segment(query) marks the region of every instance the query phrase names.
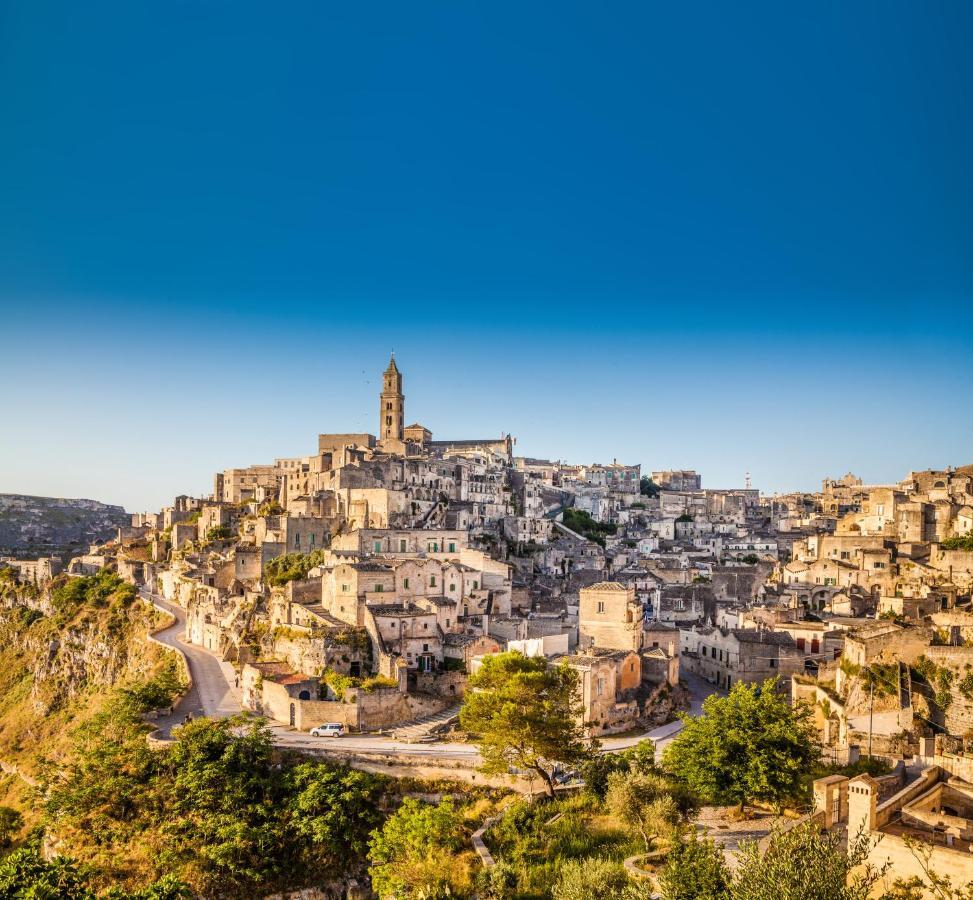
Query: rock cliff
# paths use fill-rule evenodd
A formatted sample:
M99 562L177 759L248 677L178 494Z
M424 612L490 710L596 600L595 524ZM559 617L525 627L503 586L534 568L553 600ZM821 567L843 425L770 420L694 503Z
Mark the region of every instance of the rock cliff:
M82 551L91 543L108 539L113 535L117 526L129 523L130 517L122 507L85 499L72 499L41 497L12 494L0 494L0 555L12 555L22 557L65 554Z

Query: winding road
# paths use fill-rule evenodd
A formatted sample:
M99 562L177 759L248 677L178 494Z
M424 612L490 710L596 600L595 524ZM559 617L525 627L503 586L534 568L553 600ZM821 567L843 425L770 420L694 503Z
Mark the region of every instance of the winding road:
M176 704L171 715L160 717L158 723L160 730L165 733L172 727L182 723L187 715L215 718L227 718L242 711L240 692L236 686L236 675L232 665L219 659L216 655L183 639L186 628L186 613L184 609L144 590L140 593L143 599L174 617L173 624L154 634L154 639L160 643L178 650L185 654L188 661L193 684L189 692Z
M171 714L157 719L162 736L183 722L187 715L226 718L243 711L234 667L229 663L221 660L210 651L185 641L186 613L183 608L143 589L140 594L145 601L172 615L175 622L152 636L159 642L183 652L187 658L193 682L192 688L176 705ZM337 749L359 753L398 754L431 759L476 761L478 753L476 746L454 742L440 742L428 744L410 744L385 736L347 735L338 739L312 737L309 733L297 731L285 725L271 722L270 727L278 746L297 749L322 749L333 743ZM655 742L657 757L683 726L679 720L639 734L601 738L602 749L606 752L618 752L649 738ZM690 714L699 715L703 699L717 689L699 677L686 673L681 678L691 692Z

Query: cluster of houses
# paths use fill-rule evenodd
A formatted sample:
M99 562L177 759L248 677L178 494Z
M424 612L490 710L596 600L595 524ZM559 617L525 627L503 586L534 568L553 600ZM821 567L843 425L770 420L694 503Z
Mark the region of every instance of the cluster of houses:
M844 779L819 785L821 801L832 823L861 819L874 829L944 821L951 848L969 840L969 789L960 783L973 779L973 550L973 467L911 473L896 485L867 485L853 475L823 481L821 492L766 496L750 486L713 490L692 470L642 472L637 464L578 465L514 455L514 438L438 440L421 424L405 426L402 376L393 358L382 377L378 434L320 434L316 454L219 472L210 497L181 496L159 512L139 514L114 539L66 562L68 577L111 567L130 583L147 586L187 610L187 638L239 666L245 705L298 729L333 720L364 731L395 728L454 709L485 656L509 649L562 662L577 670L585 724L593 736L626 730L668 714L682 676L694 675L719 691L776 677L779 689L811 706L822 749L835 761L852 762L863 751L921 761L941 774L887 812L888 785ZM4 560L22 579L42 586L60 573L60 559Z

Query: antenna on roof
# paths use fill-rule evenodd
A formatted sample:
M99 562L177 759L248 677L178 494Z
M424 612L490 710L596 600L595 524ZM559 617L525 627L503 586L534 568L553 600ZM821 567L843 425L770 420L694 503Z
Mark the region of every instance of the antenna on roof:
M745 488L749 490L751 487L751 475L748 470L745 474Z

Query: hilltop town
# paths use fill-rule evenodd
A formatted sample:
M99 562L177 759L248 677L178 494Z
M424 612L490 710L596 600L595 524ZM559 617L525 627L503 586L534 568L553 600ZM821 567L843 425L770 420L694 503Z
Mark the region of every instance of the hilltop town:
M498 437L441 438L418 422L407 426L405 382L393 356L382 378L376 433L320 433L314 453L215 472L211 496L178 496L162 510L137 513L110 538L70 558L4 559L21 583L42 590L51 582L111 571L175 617L194 680L190 713L218 716L246 710L274 722L277 742L375 768L375 753L386 747L381 771L414 772L406 743L427 747L423 771L485 781L464 758L456 719L469 682L489 657L508 651L567 665L576 673L583 730L589 738L635 743L640 735L658 736L682 709L697 711L704 697L772 679L792 705L807 703L821 754L837 767L876 757L889 761L888 775L831 776L815 783L815 800L823 823L883 836L873 854L911 872L905 838L925 840L940 871L967 873L973 819L973 466L908 473L898 484L866 484L853 475L823 481L821 491L767 496L751 485L713 488L695 471L650 471L623 462L575 463L517 456L515 437L497 430ZM307 732L323 723L335 723L357 738L324 746ZM186 719L185 705L158 720L160 740ZM193 665L211 659L213 676Z

